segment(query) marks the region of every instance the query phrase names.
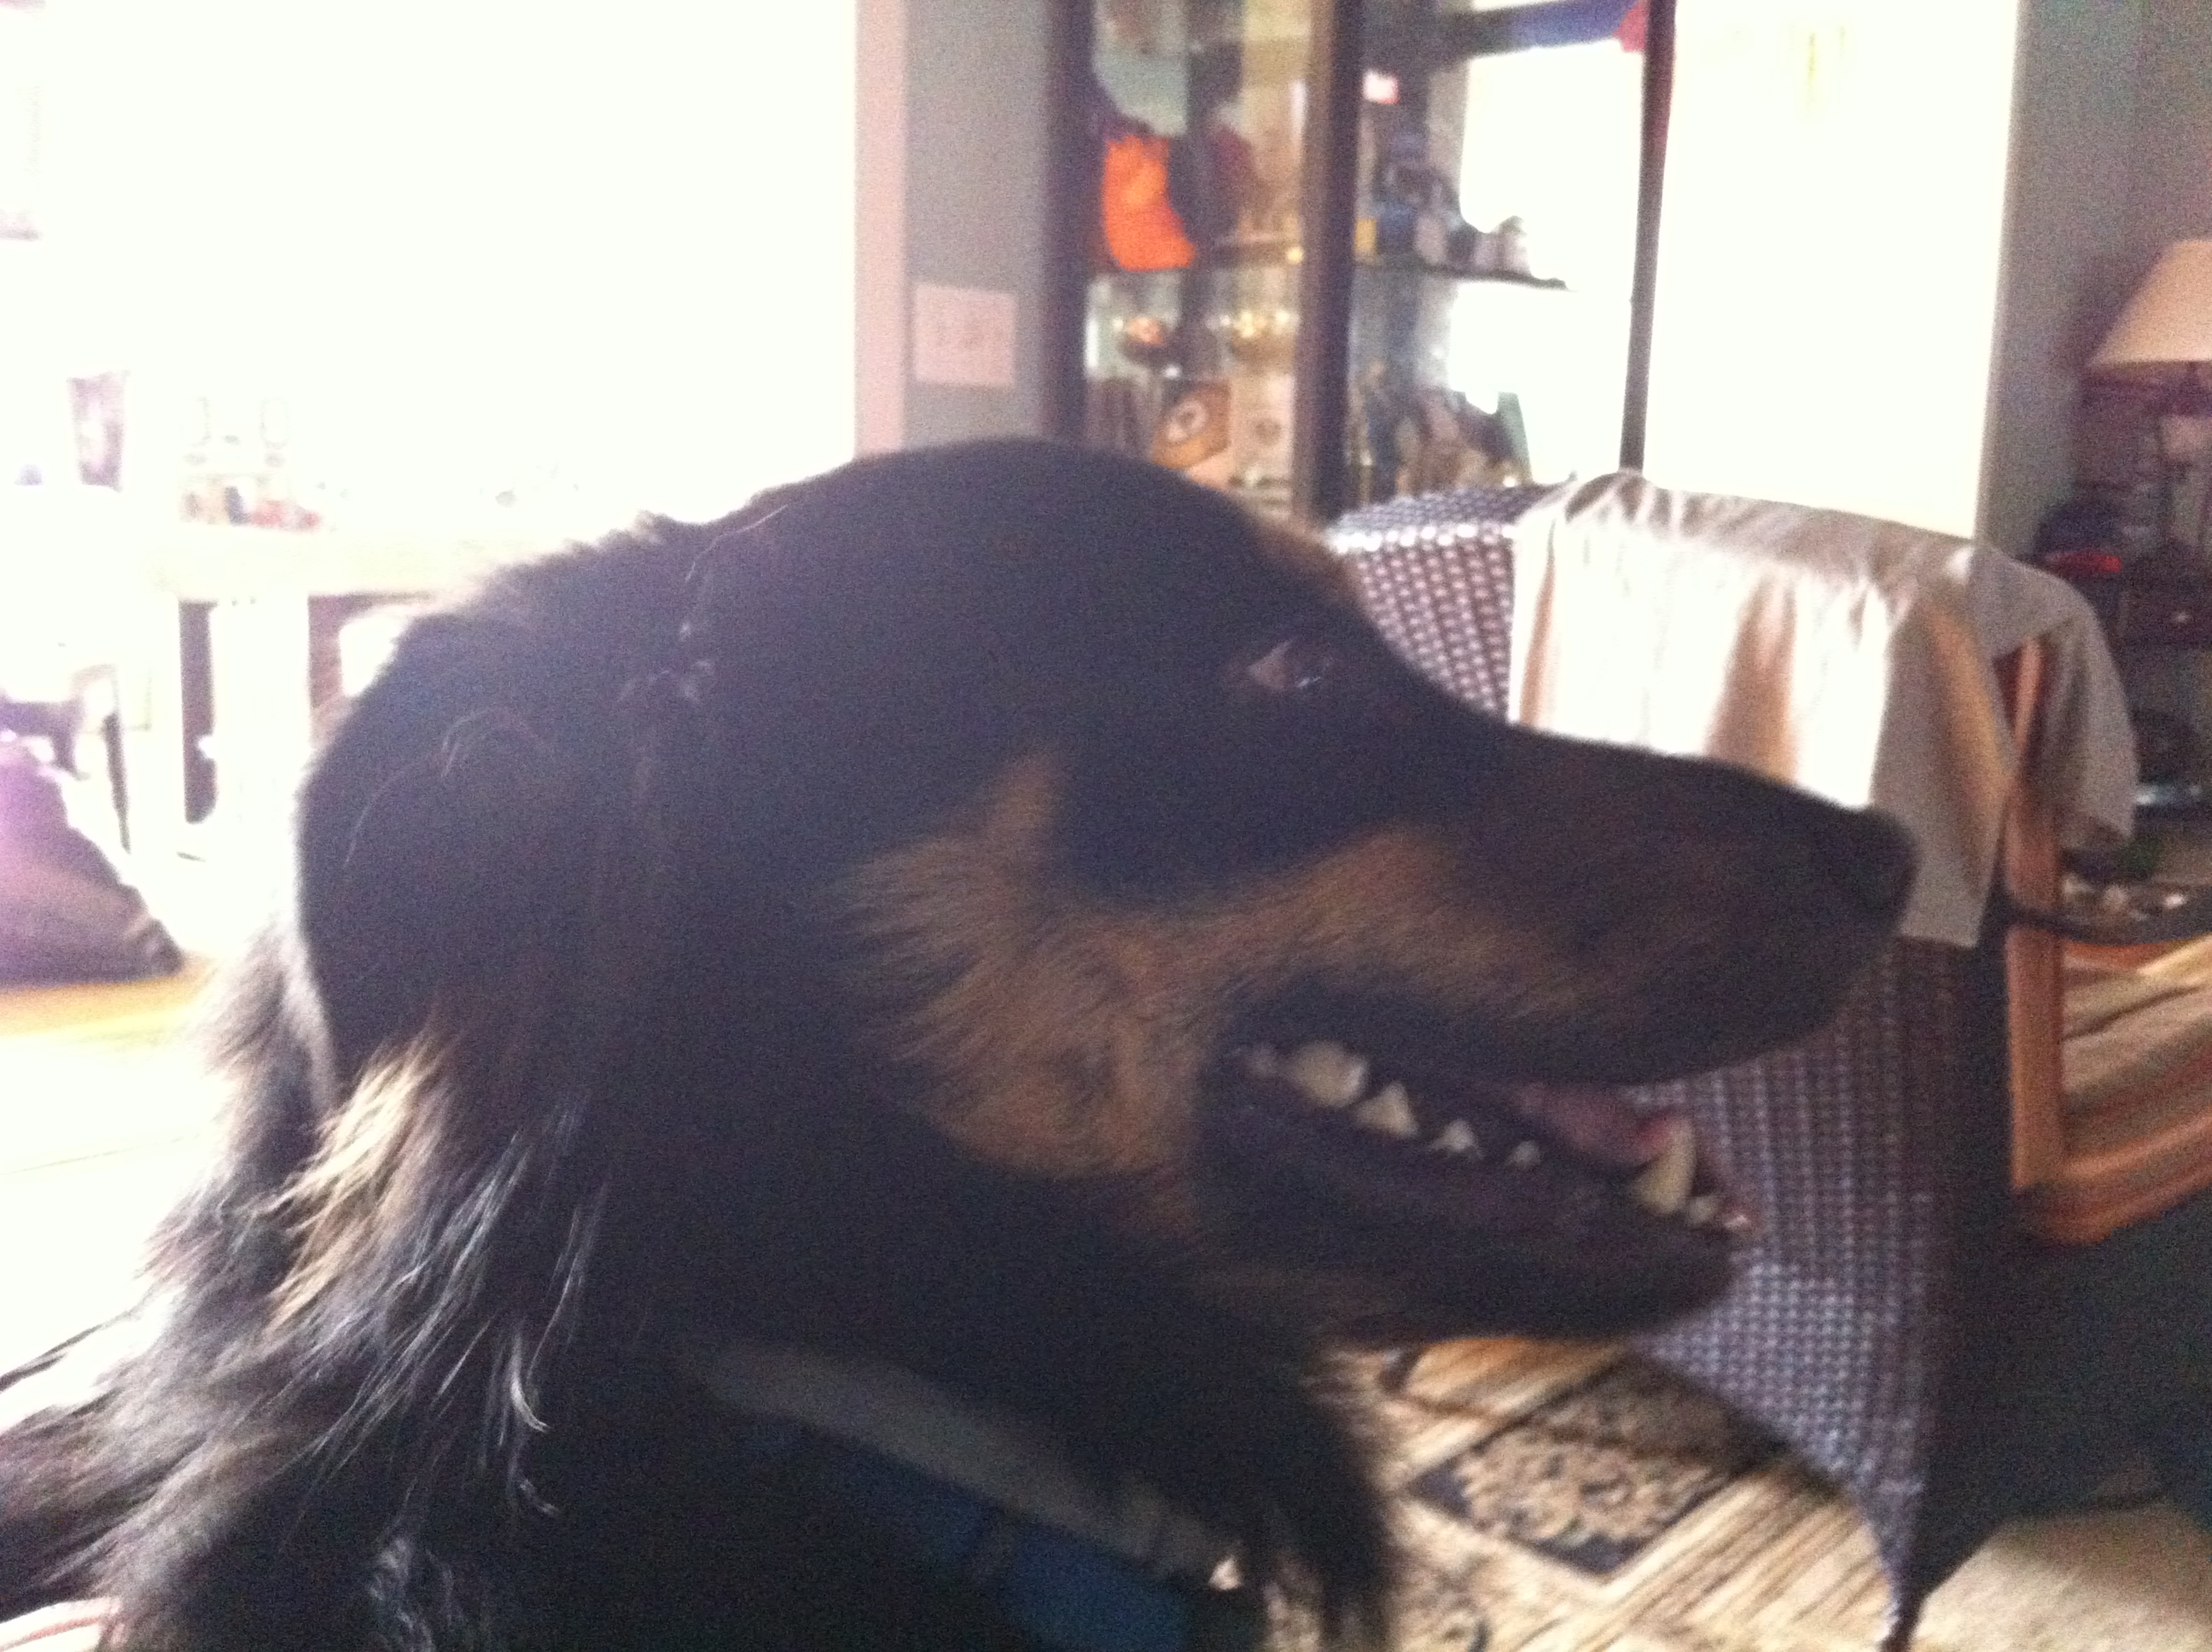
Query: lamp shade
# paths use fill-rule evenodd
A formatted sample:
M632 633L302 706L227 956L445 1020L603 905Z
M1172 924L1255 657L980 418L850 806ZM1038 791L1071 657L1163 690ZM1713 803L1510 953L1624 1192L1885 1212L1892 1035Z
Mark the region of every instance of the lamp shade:
M2090 363L2091 371L2123 373L2212 361L2212 239L2174 242L2164 252L2115 322Z

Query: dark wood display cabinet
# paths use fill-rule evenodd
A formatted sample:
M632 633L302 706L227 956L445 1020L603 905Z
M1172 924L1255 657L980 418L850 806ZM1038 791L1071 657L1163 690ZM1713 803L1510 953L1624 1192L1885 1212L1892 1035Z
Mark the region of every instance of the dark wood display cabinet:
M1557 480L1640 464L1674 0L1067 0L1060 15L1057 308L1052 416L1060 434L1143 455L1220 487L1271 513L1319 523L1352 506L1443 487Z

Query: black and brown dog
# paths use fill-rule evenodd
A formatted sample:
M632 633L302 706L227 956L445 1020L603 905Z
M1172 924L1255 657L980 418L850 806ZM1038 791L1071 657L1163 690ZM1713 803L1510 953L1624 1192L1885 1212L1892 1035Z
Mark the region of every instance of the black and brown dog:
M1390 1551L1353 1400L1330 1351L1358 1342L1492 1329L1608 1333L1659 1321L1722 1288L1737 1215L1677 1120L1638 1114L1608 1087L1710 1067L1813 1029L1891 926L1910 874L1896 829L1724 768L1542 738L1472 714L1399 663L1356 610L1344 572L1312 544L1152 467L1012 441L863 461L703 527L662 522L502 576L465 605L417 623L318 762L301 799L295 908L252 967L232 1051L243 1096L219 1172L161 1240L166 1329L82 1409L43 1416L0 1442L0 1590L12 1604L107 1595L129 1652L1057 1647L1079 1652L1249 1643L1260 1587L1330 1635L1366 1636L1384 1621Z

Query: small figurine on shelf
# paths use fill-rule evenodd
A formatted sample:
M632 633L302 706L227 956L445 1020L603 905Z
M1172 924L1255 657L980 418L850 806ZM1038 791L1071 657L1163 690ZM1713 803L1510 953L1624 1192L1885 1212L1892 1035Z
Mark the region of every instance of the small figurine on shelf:
M1213 238L1230 246L1267 254L1287 255L1299 240L1298 185L1302 121L1298 100L1289 86L1266 87L1247 83L1236 100L1217 110L1207 128L1205 154L1211 176L1196 180L1217 205L1206 216L1223 220L1217 229L1208 225Z
M294 496L285 473L275 471L263 477L263 490L249 508L246 519L252 525L297 531L307 531L320 525L320 516Z
M1268 188L1261 175L1258 156L1251 142L1231 121L1217 118L1208 126L1206 137L1206 157L1210 164L1210 183L1219 198L1230 239L1255 237Z
M1279 498L1285 503L1291 471L1291 445L1294 415L1294 380L1291 367L1296 345L1298 318L1285 290L1261 296L1219 320L1221 343L1231 365L1230 410L1232 483L1255 500Z
M1129 317L1119 325L1117 342L1121 353L1128 360L1151 373L1163 372L1174 363L1180 347L1174 325L1164 316L1143 313Z
M298 499L289 460L289 409L283 398L264 398L258 403L258 458L246 435L235 400L198 396L189 406L179 512L185 521L303 531L320 526L322 516Z
M2045 568L2065 578L2116 578L2124 573L2128 564L2118 549L2121 540L2121 509L2111 498L2088 495L2066 501L2048 513L2037 530L2033 559Z
M1169 197L1169 142L1158 135L1131 131L1107 141L1103 155L1101 193L1102 228L1108 252L1118 268L1130 271L1152 271L1187 268L1195 251Z
M1460 213L1455 191L1441 170L1429 160L1423 133L1407 128L1391 134L1378 159L1373 191L1372 255L1385 260L1413 259L1440 268L1472 267L1480 234Z
M1207 380L1188 383L1164 413L1149 454L1153 462L1183 472L1191 478L1218 487L1227 487L1233 478L1234 458L1231 452L1231 387L1224 380Z
M1409 127L1392 133L1378 157L1372 191L1372 212L1356 227L1355 249L1361 256L1388 263L1413 263L1445 272L1470 276L1498 276L1550 287L1563 283L1536 281L1532 270L1526 225L1519 216L1509 216L1492 231L1480 230L1464 218L1455 187L1440 167L1429 159L1424 134Z
M1109 325L1109 334L1120 356L1140 370L1137 378L1116 373L1091 382L1086 402L1086 441L1141 456L1147 452L1179 370L1182 343L1177 323L1166 315L1140 311Z
M1501 394L1498 413L1485 412L1458 391L1413 380L1378 361L1362 376L1358 396L1362 442L1355 444L1370 493L1387 488L1387 496L1401 496L1454 488L1509 486L1529 481L1525 436L1520 433L1517 398Z
M1496 229L1485 236L1493 267L1498 273L1524 278L1533 278L1525 224L1520 217L1514 216L1503 220Z
M1182 49L1183 24L1177 8L1158 0L1102 0L1097 9L1096 24L1100 46L1149 57L1163 57Z
M1171 193L1171 142L1149 126L1121 112L1103 88L1094 81L1091 90L1091 124L1100 150L1099 226L1103 253L1113 267L1130 273L1182 270L1192 264L1196 251Z

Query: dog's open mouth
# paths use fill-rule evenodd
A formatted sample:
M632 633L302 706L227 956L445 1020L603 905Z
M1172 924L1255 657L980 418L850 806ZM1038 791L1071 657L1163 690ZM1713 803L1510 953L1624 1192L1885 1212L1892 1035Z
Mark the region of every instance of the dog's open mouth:
M1247 1175L1315 1200L1312 1215L1365 1230L1422 1230L1431 1242L1463 1240L1558 1255L1577 1252L1602 1271L1601 1254L1640 1254L1645 1264L1668 1254L1704 1272L1753 1226L1751 1217L1704 1156L1687 1117L1679 1110L1638 1108L1618 1088L1586 1083L1468 1078L1445 1058L1396 1054L1398 1040L1242 1036L1229 1044L1209 1075L1212 1138ZM1434 1050L1440 1046L1424 1038L1404 1048Z
M1309 1133L1318 1151L1348 1156L1344 1168L1372 1167L1378 1196L1409 1198L1432 1217L1459 1192L1483 1206L1484 1226L1509 1224L1515 1208L1528 1203L1532 1218L1552 1222L1570 1183L1595 1183L1652 1216L1723 1236L1748 1230L1751 1218L1701 1157L1687 1116L1675 1111L1643 1112L1610 1087L1536 1083L1499 1084L1395 1074L1375 1059L1334 1041L1315 1040L1285 1051L1267 1043L1245 1043L1231 1052L1229 1090L1243 1105L1263 1108L1290 1131Z

